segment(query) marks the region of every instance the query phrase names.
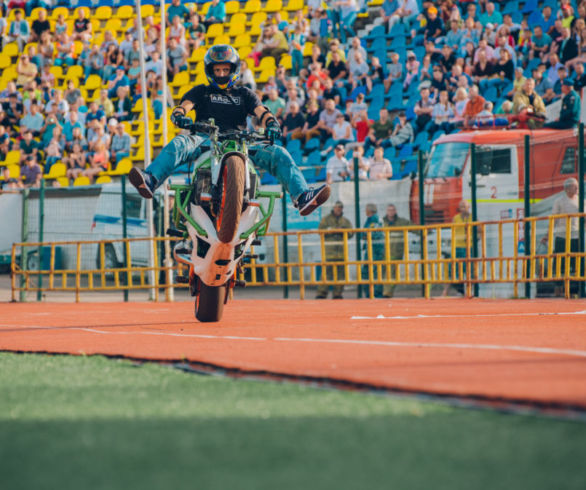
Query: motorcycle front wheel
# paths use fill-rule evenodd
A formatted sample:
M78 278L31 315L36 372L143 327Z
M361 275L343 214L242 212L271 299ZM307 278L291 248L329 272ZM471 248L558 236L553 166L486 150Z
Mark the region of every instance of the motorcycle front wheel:
M238 228L243 205L246 169L244 160L236 155L231 155L225 162L223 173L223 193L221 206L216 220L217 232L219 240L224 243L229 243L233 240Z
M196 297L195 304L195 317L201 322L215 322L220 321L223 313L223 309L225 301L227 288L226 286L208 286L202 283L201 283L198 297Z

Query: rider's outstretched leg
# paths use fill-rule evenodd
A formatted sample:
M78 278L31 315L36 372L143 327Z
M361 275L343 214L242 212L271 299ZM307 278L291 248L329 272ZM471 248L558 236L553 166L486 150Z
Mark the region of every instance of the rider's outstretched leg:
M159 187L177 166L184 164L197 157L199 153L199 147L205 138L195 135L187 135L181 134L172 139L162 150L151 164L144 171L133 166L129 174L129 179L133 186L137 188L142 197L147 198L152 198L155 189Z
M251 146L249 153L250 157L255 165L265 170L277 178L291 196L301 215L305 215L309 214L329 199L330 191L329 185L325 184L314 189L310 189L302 173L295 163L292 157L284 147L274 145Z

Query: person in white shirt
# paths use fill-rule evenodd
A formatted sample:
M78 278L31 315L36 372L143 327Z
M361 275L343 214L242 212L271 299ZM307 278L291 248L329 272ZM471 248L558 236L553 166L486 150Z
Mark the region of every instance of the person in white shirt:
M384 149L380 146L375 147L374 155L369 166L369 176L370 180L379 180L388 179L392 177L393 173L391 164L389 160L384 158Z
M577 217L556 219L554 225L554 246L553 251L556 255L565 253L568 246L566 241L567 233L567 225L570 224L570 238L569 251L575 253L579 252L579 226ZM574 178L568 178L564 183L564 194L557 198L553 204L552 215L558 215L575 214L579 213L578 181ZM562 282L556 284L555 291L555 296L563 296L563 291ZM570 272L573 276L576 266L575 259L570 259ZM564 258L562 259L561 269L563 275L565 268ZM548 239L547 234L541 239L542 243L547 243ZM556 263L554 270L558 267Z
M336 144L344 144L350 142L354 140L352 131L352 127L350 123L346 121L343 114L339 113L336 118L336 122L333 127L332 137Z
M420 9L417 0L400 0L399 4L399 8L393 13L389 20L388 28L389 32L396 23L402 20L407 24L409 24L411 20L415 19L420 13Z
M345 150L344 146L339 144L334 149L334 155L328 160L326 168L326 181L329 185L334 182L341 182L345 180L349 177L349 164L344 154Z

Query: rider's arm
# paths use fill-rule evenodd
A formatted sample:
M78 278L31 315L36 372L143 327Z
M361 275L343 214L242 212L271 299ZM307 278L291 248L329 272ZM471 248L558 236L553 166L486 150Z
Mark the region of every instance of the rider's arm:
M261 125L266 128L270 121L278 124L278 122L274 116L271 112L266 106L261 105L254 108L254 113L258 120Z

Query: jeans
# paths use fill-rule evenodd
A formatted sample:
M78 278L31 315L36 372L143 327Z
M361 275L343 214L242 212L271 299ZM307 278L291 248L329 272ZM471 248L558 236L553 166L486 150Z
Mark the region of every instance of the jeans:
M356 35L355 31L353 30L353 26L357 16L358 12L354 11L345 16L342 20L341 25L342 25L341 30L341 39L342 43L346 43L346 32L347 30L350 37L355 37Z
M280 146L259 144L249 146L249 156L254 165L268 172L277 178L295 201L304 192L309 189L303 175L286 149ZM146 170L157 180L157 185L161 185L172 173L176 167L190 162L196 159L201 153L199 146L204 142L204 138L198 135L190 135L180 134L170 141Z
M302 51L295 49L293 49L291 54L292 58L292 63L291 76L298 76L300 70L303 66L303 55Z

